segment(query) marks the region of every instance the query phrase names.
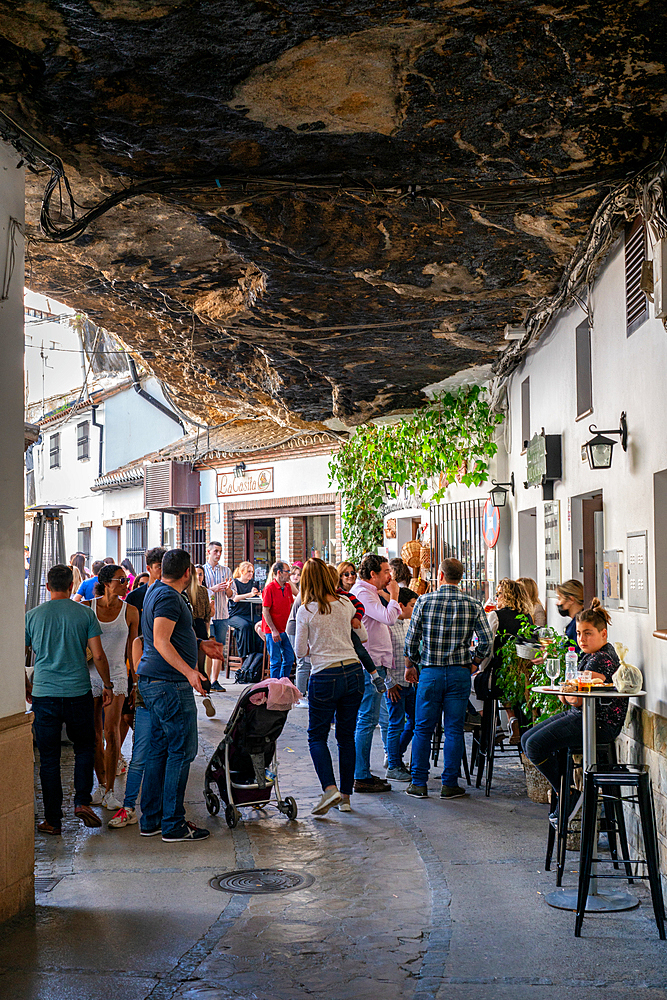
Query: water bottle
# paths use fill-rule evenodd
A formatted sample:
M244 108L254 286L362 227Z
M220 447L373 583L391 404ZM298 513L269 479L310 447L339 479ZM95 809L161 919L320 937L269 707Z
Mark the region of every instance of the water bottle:
M565 656L565 680L575 680L577 674L578 666L578 657L574 647L569 647L569 648Z

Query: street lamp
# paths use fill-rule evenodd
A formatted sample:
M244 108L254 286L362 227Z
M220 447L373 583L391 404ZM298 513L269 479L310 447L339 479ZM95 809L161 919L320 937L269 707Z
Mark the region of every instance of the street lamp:
M245 476L246 466L243 461L235 466L234 470L234 474L235 478L242 478Z
M594 433L594 437L585 444L586 455L591 470L611 468L613 449L616 442L605 436L610 434L619 436L621 445L624 451L627 452L627 429L626 414L624 410L621 414L619 429L598 431L595 425L589 425L589 432Z
M509 483L498 483L492 479L493 488L490 492L490 497L494 507L503 507L506 505L508 492L511 491L513 497L515 493L515 484L514 475L512 472Z

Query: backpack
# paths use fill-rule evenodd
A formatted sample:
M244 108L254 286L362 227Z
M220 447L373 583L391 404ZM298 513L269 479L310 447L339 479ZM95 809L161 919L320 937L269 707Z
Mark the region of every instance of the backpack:
M252 684L261 681L263 660L263 652L257 652L249 655L245 658L242 665L235 673L235 683L240 684Z

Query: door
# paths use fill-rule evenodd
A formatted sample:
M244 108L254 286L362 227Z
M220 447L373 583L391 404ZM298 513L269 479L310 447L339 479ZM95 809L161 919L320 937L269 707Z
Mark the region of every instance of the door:
M529 578L537 581L537 524L536 507L518 512L519 559L519 576Z
M255 578L262 588L270 569L276 559L275 542L275 518L269 519L255 519L252 523L252 538L253 554L251 558L255 568Z
M601 574L603 563L604 533L603 528L603 498L601 493L594 496L582 499L582 541L581 560L580 564L583 572L584 606L588 607L593 597L599 596Z
M106 528L106 556L112 557L117 564L120 562L120 527L115 526Z

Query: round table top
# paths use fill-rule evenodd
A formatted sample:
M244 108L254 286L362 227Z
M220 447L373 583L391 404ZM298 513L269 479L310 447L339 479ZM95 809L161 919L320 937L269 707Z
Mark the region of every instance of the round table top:
M249 602L256 603L261 603L262 601L262 597L261 595L257 595L255 596L247 597L245 600Z
M644 696L647 692L643 690L633 693L622 693L613 688L603 688L597 687L588 692L584 691L562 692L559 687L547 686L535 686L530 689L539 693L555 695L565 694L570 697L595 698L625 698Z

